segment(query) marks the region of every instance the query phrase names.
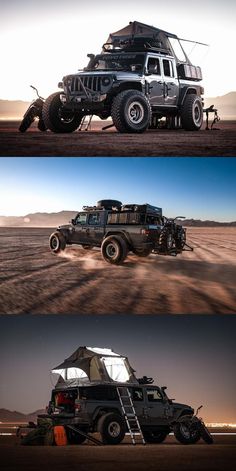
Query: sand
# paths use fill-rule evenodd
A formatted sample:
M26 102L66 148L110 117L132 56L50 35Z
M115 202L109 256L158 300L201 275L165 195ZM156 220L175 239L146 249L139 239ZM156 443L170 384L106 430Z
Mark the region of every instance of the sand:
M140 258L130 253L122 266L113 266L103 260L99 249L87 251L78 246L67 247L60 255L51 254L48 247L48 238L53 229L47 228L1 228L0 229L1 249L0 274L1 291L0 296L0 314L7 314L126 314L203 314L228 314L236 312L236 294L235 290L236 268L236 228L221 227L213 228L187 228L187 240L194 248L194 252L186 252L176 257L154 255L144 258Z
M115 446L96 446L87 444L62 447L54 447L42 446L26 447L18 445L15 439L11 438L0 437L0 449L2 470L7 471L40 471L43 469L47 470L68 471L127 471L172 471L176 470L187 471L220 471L225 470L230 471L235 469L236 447L236 436L216 436L214 445L207 445L202 440L194 445L182 445L177 443L174 437L168 437L164 444L152 445L132 445L123 443Z
M91 131L76 132L69 134L55 134L48 131L44 133L38 131L37 127L34 124L26 133L22 134L18 132L19 122L15 121L6 121L0 120L0 156L7 156L108 156L195 156L199 157L204 156L236 156L236 121L221 121L216 125L219 130L205 131L205 122L203 128L197 132L193 132L181 130L149 130L142 134L120 134L113 128L103 132L101 129L106 123L95 121L93 123Z

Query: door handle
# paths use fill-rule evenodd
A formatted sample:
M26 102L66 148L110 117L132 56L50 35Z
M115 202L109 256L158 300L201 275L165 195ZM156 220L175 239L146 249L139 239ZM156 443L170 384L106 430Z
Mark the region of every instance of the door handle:
M162 83L163 85L163 81L158 81L157 83L161 85Z

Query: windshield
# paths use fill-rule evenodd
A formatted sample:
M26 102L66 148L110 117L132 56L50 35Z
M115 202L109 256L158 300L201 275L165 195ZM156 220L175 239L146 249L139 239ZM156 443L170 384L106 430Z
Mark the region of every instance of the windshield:
M86 70L118 70L136 72L142 72L144 64L144 54L112 54L108 53L110 54L97 55L89 64Z

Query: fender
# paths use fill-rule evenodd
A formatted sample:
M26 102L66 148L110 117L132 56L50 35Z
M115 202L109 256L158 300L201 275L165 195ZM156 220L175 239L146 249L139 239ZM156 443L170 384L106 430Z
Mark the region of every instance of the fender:
M187 86L181 89L180 91L179 102L179 106L182 106L184 102L186 95L190 94L194 94L200 97L201 96L200 92L199 87L195 87L191 85L192 86Z
M187 420L191 421L194 416L193 411L194 410L190 410L186 409L184 410L180 410L178 414L175 416L174 421L175 422L183 422Z
M119 415L122 416L120 409L116 407L100 407L95 410L95 411L92 418L92 424L93 430L99 431L97 428L98 423L100 418L104 415L108 413L114 413Z
M104 241L107 237L112 236L119 236L123 237L123 238L127 243L129 247L133 244L131 244L131 239L129 234L125 231L118 231L120 232L113 231L109 231L105 233L103 239Z

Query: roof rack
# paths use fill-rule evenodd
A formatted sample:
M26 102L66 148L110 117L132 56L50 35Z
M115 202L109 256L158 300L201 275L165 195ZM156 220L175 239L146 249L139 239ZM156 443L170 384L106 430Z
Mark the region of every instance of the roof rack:
M160 42L150 38L132 38L125 41L120 40L116 40L111 43L107 43L103 44L102 50L106 53L123 52L144 52L151 51L156 52L167 55L172 55L171 49L163 47Z
M102 207L92 206L84 206L83 205L82 210L87 211L103 211L105 209L102 205Z

